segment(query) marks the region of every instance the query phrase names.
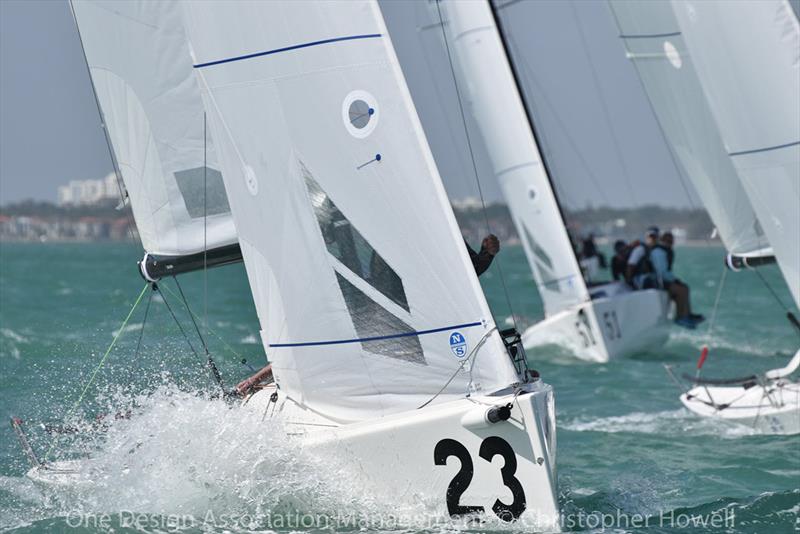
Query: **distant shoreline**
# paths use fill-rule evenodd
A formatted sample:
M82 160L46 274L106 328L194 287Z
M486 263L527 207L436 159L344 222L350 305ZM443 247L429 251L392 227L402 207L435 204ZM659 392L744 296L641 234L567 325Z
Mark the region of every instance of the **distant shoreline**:
M131 241L131 235L136 235L136 228L129 205L118 211L112 203L107 202L84 206L60 206L47 202L28 201L0 207L0 242L60 242ZM609 244L618 239L629 241L640 239L646 228L655 225L674 234L678 243L688 246L708 246L720 242L704 238L711 235L714 226L705 210L699 209L671 208L653 205L633 208L588 207L576 210L563 210L568 230L576 245L592 234L598 244ZM513 219L506 205L501 203L490 204L485 207L463 206L456 202L452 207L464 238L474 246L478 246L487 233L496 234L502 243L511 244L520 242ZM534 233L540 229L530 229Z

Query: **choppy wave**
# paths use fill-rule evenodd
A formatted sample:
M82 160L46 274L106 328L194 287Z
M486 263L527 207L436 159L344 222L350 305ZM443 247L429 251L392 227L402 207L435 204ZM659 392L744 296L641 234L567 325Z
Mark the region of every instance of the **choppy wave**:
M687 434L700 435L712 435L733 438L756 434L756 431L749 427L709 418L701 418L684 409L671 411L649 412L633 412L625 415L595 418L580 417L570 420L559 420L559 426L564 429L581 432L630 433L658 434L663 435L683 435Z
M30 341L26 337L20 334L9 328L0 328L0 334L4 337L14 342L19 343L27 343Z
M770 347L770 340L760 336L753 336L743 340L740 331L733 336L717 330L710 337L704 328L692 330L674 328L671 333L669 340L669 346L688 344L696 348L698 356L701 348L707 345L713 355L723 355L727 352L763 357L770 357L778 355L791 355L786 352L784 348L778 345Z
M138 331L142 329L143 325L142 323L132 323L127 325L123 328L114 330L111 334L111 337L115 337L122 333L126 333L131 332Z
M389 528L451 530L459 525L434 514L435 504L421 501L402 506L373 500L354 479L353 466L340 463L335 457L308 450L286 433L279 421L262 419L262 415L200 394L163 386L146 396L117 398L119 411L133 405L133 415L109 421L107 428L82 422L81 429L96 429L73 441L60 443L58 450L73 452L54 459L72 462L78 473L69 477L66 484L47 485L21 477L0 477L0 493L4 509L0 509L0 529L28 525L57 526L73 519L111 513L112 525L135 512L157 517L190 517L193 526L215 531L220 517L239 518L244 522L229 530L248 531L304 519L315 521L312 526L359 527L358 520L370 525L387 521L399 522ZM489 517L483 525L502 531L510 527ZM91 451L91 458L75 458L75 451Z
M248 334L248 335L239 340L239 343L244 344L260 344L261 342L256 335L252 334Z

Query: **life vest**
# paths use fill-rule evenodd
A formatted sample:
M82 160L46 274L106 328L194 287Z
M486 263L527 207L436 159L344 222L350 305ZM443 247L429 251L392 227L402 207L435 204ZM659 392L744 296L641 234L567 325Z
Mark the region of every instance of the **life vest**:
M639 275L648 274L654 272L654 268L650 259L650 255L651 249L644 244L640 244L631 248L627 255L626 261L634 251L640 246L644 247L645 252L635 266L633 274L634 278Z
M650 257L653 250L657 248L664 250L667 256L668 270L671 272L674 258L674 251L670 248L664 246L660 244L657 244L650 248L644 245L640 245L645 247L645 253L636 265L634 271L634 276L656 272L655 270ZM628 254L628 258L632 254L633 250L632 248Z

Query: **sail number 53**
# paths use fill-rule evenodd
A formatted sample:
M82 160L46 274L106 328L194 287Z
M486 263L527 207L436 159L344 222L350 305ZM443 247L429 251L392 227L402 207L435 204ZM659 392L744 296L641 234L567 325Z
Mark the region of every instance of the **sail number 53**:
M509 488L512 494L513 500L509 505L497 499L492 507L493 512L501 519L509 522L517 519L526 510L526 498L521 482L514 476L517 466L516 455L508 442L498 436L490 436L482 441L479 451L479 456L490 463L496 455L501 455L505 463L501 469L501 473L505 486ZM467 505L460 504L461 497L471 483L474 473L473 461L469 452L464 445L455 440L447 438L439 441L434 450L434 465L446 465L448 457L454 456L460 461L461 467L448 486L446 494L446 501L448 508L448 513L452 516L466 515L485 511L483 506Z

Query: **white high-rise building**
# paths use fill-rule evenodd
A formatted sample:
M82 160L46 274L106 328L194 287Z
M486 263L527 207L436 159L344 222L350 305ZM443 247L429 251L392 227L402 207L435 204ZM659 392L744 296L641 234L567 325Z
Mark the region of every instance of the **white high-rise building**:
M67 185L58 187L58 206L82 206L93 205L112 200L117 200L119 197L119 188L115 173L110 173L101 180L72 180Z

